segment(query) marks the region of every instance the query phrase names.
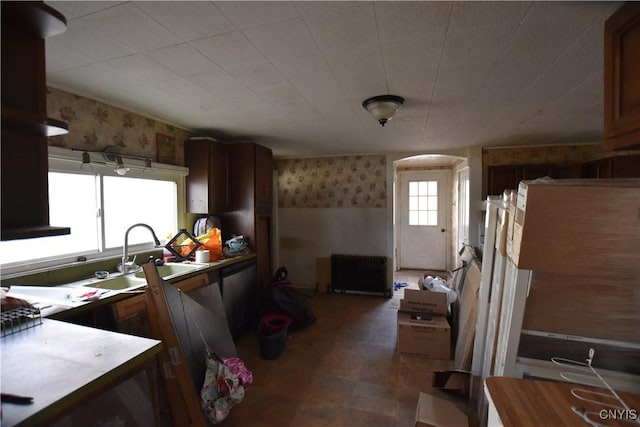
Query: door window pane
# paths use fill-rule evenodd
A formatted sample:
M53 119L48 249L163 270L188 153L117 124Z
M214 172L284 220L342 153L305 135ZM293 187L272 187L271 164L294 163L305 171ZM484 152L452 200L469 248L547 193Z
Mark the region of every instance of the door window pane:
M409 225L414 225L433 226L437 225L438 211L437 181L409 181Z

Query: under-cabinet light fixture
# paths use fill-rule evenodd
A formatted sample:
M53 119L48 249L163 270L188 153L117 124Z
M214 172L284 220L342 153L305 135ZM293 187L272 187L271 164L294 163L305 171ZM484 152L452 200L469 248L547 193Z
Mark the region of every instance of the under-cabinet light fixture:
M144 161L144 167L143 171L149 170L153 171L152 165L152 161L149 157L123 154L121 152L121 147L113 145L109 145L101 151L97 151L77 149L71 149L74 151L83 151L82 158L81 168L87 164L91 167L91 164L100 164L104 165L108 162L114 162L114 172L122 176L126 175L131 169L131 168L124 164L123 159L135 159ZM91 158L91 154L97 154L102 156L105 161L96 161Z
M125 166L120 155L119 154L116 158L116 165L114 169L114 173L115 172L119 175L124 176L130 169L129 167Z

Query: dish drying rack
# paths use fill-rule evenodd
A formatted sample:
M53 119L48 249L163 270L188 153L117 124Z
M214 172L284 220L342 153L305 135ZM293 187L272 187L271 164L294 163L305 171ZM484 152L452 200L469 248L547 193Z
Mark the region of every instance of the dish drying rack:
M29 329L42 324L42 318L40 309L33 307L20 307L9 310L0 312L0 321L1 337L3 337Z
M565 372L560 373L561 378L573 383L578 383L584 385L605 388L607 393L593 391L577 387L571 388L571 394L576 398L582 401L591 403L602 406L603 410L609 411L605 408L609 408L622 416L626 416L625 421L631 426L635 425L640 427L640 415L637 408L632 408L624 402L624 401L592 365L595 351L592 347L589 351L586 362L582 362L559 357L552 357L551 361L555 364L564 368L581 369L587 373ZM601 412L589 411L575 406L571 406L572 411L579 416L588 424L595 427L607 427L607 424L602 424L606 420L601 416Z

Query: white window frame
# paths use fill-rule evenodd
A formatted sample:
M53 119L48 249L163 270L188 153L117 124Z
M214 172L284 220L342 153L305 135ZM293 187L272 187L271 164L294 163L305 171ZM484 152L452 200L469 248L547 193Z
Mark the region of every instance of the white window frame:
M123 159L126 166L130 168L125 176L133 178L155 179L176 182L177 192L177 227L186 222L186 177L190 169L184 167L151 162L151 169L145 166L143 160L133 159ZM88 261L113 258L122 255L122 246L89 253L84 252L64 255L40 260L30 260L2 265L2 277L6 278L19 275L26 272L35 272L46 271L70 266L79 263L78 259L80 255ZM113 162L82 164L82 151L49 146L49 172L74 173L79 174L109 176L120 176L114 172L114 166ZM154 248L152 241L148 243L133 245L129 248L132 255L136 252ZM99 154L91 153L91 159L95 162L103 162L104 160ZM104 230L101 228L99 237L104 243ZM126 197L134 197L134 195L128 195L122 199L126 203Z

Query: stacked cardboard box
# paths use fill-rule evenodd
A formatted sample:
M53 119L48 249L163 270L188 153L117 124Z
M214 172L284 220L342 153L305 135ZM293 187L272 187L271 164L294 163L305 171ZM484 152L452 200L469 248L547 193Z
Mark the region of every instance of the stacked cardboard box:
M445 316L448 309L447 294L445 293L422 290L404 289L404 297L400 302L400 307L397 317L398 352L403 355L416 356L434 359L450 359L451 335L451 329Z

